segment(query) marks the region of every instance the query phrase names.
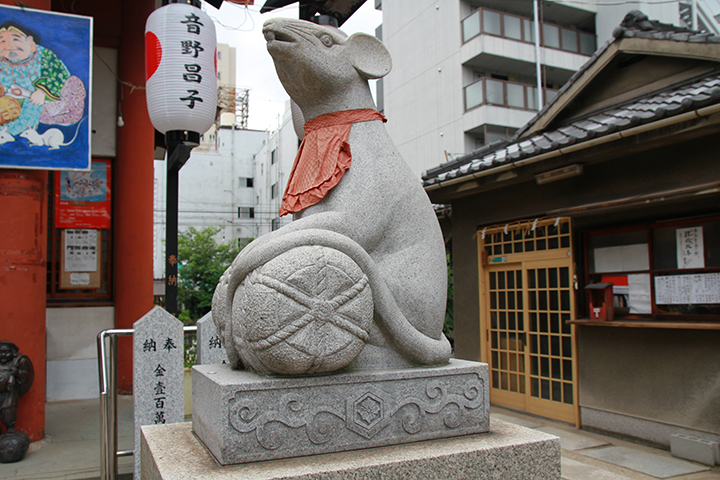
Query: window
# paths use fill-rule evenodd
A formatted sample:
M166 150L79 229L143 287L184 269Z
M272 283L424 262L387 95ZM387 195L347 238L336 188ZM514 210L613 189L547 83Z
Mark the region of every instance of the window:
M465 109L468 110L484 104L488 104L528 110L537 110L536 87L518 82L508 81L506 78L499 75L492 75L496 78L482 78L464 88L465 97ZM552 90L546 87L545 95L548 102L557 95L557 90Z
M504 25L505 37L517 40L522 40L521 18L509 15L504 15Z
M465 42L476 36L480 34L480 23L479 21L480 11L478 10L462 21L463 37L463 41Z
M519 84L511 83L507 83L507 102L508 106L512 107L521 108L525 108L525 86Z
M254 218L254 208L252 207L238 207L238 218Z
M271 153L271 164L275 164L277 160L277 156L276 149L273 149Z
M470 85L465 88L465 104L466 110L468 110L484 103L483 98L483 85L484 83L482 79Z
M563 28L561 29L562 39L562 49L567 51L574 52L578 52L577 34L575 31Z
M580 32L579 36L580 38L580 53L587 55L593 55L595 48L595 36L591 34Z
M280 217L275 217L277 218L272 219L271 223L271 227L272 231L278 230L280 227Z
M252 188L253 187L253 183L254 181L252 177L239 177L239 183L240 187Z
M517 228L509 230L507 234L503 229L493 229L492 234L488 233L484 239L485 249L489 256L552 250L568 249L571 245L570 224L565 218L562 222L550 219L537 223L532 229L533 221L529 222L526 228Z
M500 13L488 10L483 10L483 32L489 34L496 35L500 36L502 34L501 29L501 15Z
M467 42L479 35L486 34L528 43L535 43L535 36L534 23L531 19L503 12L490 10L485 8L479 8L462 20L462 27L463 43ZM595 34L582 32L548 23L541 23L542 44L543 46L575 53L580 53L584 55L592 55L595 50Z
M587 233L587 284L605 282L613 284L615 318L629 318L680 321L720 321L720 217L697 220L684 220L623 229Z
M559 28L556 26L548 24L542 24L543 44L545 46L558 49L560 48Z
M502 140L506 140L512 136L517 130L517 129L505 127L499 127L491 125L486 125L485 134L486 144L490 144L497 141Z
M528 86L526 89L527 95L527 101L528 109L537 110L538 105L537 102L537 88Z
M271 199L273 199L277 198L278 194L278 184L276 183L271 186Z
M535 36L534 22L527 19L523 19L523 29L524 41L527 42L534 43L535 41L534 34Z
M491 79L487 79L485 82L486 88L486 96L487 103L499 105L504 105L503 85L504 83L503 81Z

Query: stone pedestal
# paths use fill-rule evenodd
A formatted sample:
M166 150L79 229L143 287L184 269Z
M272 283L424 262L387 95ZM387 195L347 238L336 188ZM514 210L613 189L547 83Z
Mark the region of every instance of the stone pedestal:
M142 427L142 480L177 480L191 478L197 480L222 480L226 479L267 480L271 479L302 480L366 479L401 480L414 479L453 480L560 479L561 473L559 439L551 435L494 419L489 433L344 452L225 466L220 466L193 433L188 423L157 425Z
M448 365L433 367L359 371L312 377L270 377L232 370L228 365L202 365L193 368L193 431L220 463L224 465L354 450L487 432L489 428L488 370L486 364L453 359Z

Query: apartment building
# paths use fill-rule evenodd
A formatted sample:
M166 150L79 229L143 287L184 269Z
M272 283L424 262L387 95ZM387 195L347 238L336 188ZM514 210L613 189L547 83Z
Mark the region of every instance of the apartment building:
M293 220L291 214L280 218L278 214L283 196L299 145L292 121L289 99L278 131L268 132L265 144L254 156L255 201L254 213L258 223L259 229L258 236L278 229Z
M231 123L216 130L217 138L212 148L200 146L193 150L189 159L180 171L179 180L178 225L179 232L191 227L199 230L208 227L220 227L216 240L221 243L259 237L261 227L255 216L254 179L253 162L255 153L261 149L266 140L266 131L238 129ZM165 205L166 185L165 161L155 161L154 254L154 278L163 278L165 264L164 247L166 209Z
M538 113L538 98L544 104L555 96L557 91L595 52L596 48L612 38L612 32L629 10L640 9L652 19L685 27L680 11L688 21L688 6L679 2L636 2L623 4L601 0L537 1L539 46L535 44L535 1L471 0L376 0L376 7L383 10L382 39L393 57L393 69L378 88L383 94L382 108L388 119L388 130L406 161L418 176L424 171L499 140L507 139ZM717 23L712 14L718 1L699 0L701 26L716 28Z

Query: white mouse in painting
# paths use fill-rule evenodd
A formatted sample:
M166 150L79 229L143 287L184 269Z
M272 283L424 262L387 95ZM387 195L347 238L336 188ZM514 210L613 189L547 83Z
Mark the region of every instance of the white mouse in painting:
M38 130L29 128L20 133L19 136L28 140L30 146L48 146L50 150L59 149L59 147L67 146L73 143L78 136L80 125L84 119L84 118L78 123L75 134L71 141L64 143L65 138L63 132L56 128L50 128L41 134L36 131Z
M16 140L14 136L10 134L7 130L7 127L2 127L4 128L0 128L0 145L2 145L6 143L15 141Z
M213 300L213 317L232 363L238 360L250 369L278 373L306 373L291 363L313 348L302 342L300 330L315 321L317 332L333 321L341 335L350 313L331 314L347 298L340 295L330 300L309 300L298 289L310 290L288 266L268 268L262 275L255 272L285 252L312 244L339 251L360 267L373 294L369 325L359 323L346 329L356 333L355 325L365 330L358 334L366 342L352 365L364 368L446 363L452 350L442 332L446 303L447 277L445 247L435 213L419 181L405 163L383 125L384 117L376 111L367 80L384 77L393 66L387 49L377 38L360 33L348 37L338 30L302 20L277 18L266 21L262 31L282 84L305 118L305 138L288 183L281 212L294 213L294 222L262 236L243 249L221 279ZM289 294L309 311L299 320L280 327L246 326L253 304L262 311L276 311L277 296L262 300L244 292L250 284L281 272L286 283L268 279L264 285ZM346 161L329 174L331 182L309 190L304 179L317 176L308 167L306 151L323 151L328 140L313 142L314 130L329 125L345 131L334 140ZM312 359L317 363L307 368L307 374L333 370L319 368L322 359ZM292 359L279 368L269 365L285 355ZM308 163L322 171L327 165L314 157ZM296 263L311 269L314 265L299 258ZM273 315L267 314L261 321L273 322Z

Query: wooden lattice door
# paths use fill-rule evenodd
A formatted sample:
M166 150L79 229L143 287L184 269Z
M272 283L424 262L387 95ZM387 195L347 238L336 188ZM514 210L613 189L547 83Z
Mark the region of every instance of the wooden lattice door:
M574 327L566 322L574 317L574 278L569 219L554 219L541 222L529 222L493 229L480 236L480 252L486 252L486 261L480 268L481 330L484 335L482 357L490 366L491 399L493 403L577 424L577 378Z

